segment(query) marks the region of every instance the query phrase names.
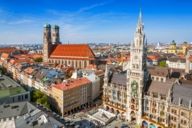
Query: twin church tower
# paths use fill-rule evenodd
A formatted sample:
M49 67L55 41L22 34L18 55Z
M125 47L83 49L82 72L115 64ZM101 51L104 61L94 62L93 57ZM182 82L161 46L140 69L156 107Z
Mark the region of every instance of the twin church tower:
M43 58L44 62L48 62L48 59L51 52L54 46L54 45L61 44L60 41L60 39L59 26L55 25L54 24L53 29L50 24L46 24L44 27L43 44Z

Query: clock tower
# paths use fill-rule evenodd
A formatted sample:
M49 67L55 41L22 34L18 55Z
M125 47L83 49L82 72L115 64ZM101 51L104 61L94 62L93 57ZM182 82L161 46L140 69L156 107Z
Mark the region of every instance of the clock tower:
M127 72L127 81L128 89L127 93L128 97L127 112L127 117L128 121L130 121L139 124L141 123L141 119L143 112L142 105L143 107L143 95L144 89L146 85L147 77L146 79L148 72L147 74L146 63L146 46L145 41L144 26L142 20L142 13L140 12L138 21L135 34L133 43L131 44L131 48L130 52L131 56L130 61L130 66Z

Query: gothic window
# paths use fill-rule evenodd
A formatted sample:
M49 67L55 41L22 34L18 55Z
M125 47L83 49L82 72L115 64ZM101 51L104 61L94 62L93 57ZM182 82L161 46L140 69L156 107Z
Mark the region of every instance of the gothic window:
M86 63L86 61L83 61L85 68L87 66Z
M113 100L116 100L116 91L114 89L112 92Z
M131 103L133 103L134 105L135 101L134 99L133 99L131 99Z
M81 69L81 61L79 61L79 66Z
M139 65L137 63L136 68L139 69Z
M120 99L121 94L119 90L117 93L117 97L119 101Z

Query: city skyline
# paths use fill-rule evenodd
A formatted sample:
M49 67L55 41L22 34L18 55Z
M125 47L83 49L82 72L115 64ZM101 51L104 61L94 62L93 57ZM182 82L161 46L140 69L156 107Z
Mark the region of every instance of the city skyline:
M54 2L42 0L43 1L34 0L27 3L22 0L15 1L11 1L0 0L0 14L1 18L0 23L1 30L0 31L1 38L0 39L0 44L7 43L42 43L42 33L44 24L49 23L53 25L56 24L60 26L61 34L61 41L64 43L68 42L75 43L94 43L92 42L100 43L104 42L105 43L111 42L112 43L127 43L131 42L133 38L136 24L135 24L138 17L140 5L139 0L133 2L130 0L127 1L123 0L119 1L115 0L107 0L103 1L99 0L95 1L79 1L76 3L66 0L62 1L58 0ZM147 2L142 1L142 11L144 16L144 20L146 35L149 43L152 42L170 42L173 40L180 43L186 41L191 42L192 25L190 26L192 19L190 6L192 5L192 2L188 0L180 1L169 0L169 1L164 0L153 2L152 0L148 0Z

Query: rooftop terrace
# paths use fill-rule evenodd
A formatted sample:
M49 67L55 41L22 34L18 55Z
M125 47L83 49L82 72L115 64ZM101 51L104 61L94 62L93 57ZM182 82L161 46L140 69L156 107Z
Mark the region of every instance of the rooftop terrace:
M0 77L0 98L4 98L4 97L16 95L20 93L26 92L23 87L22 87L17 83L15 81L8 77L3 75L3 76Z

